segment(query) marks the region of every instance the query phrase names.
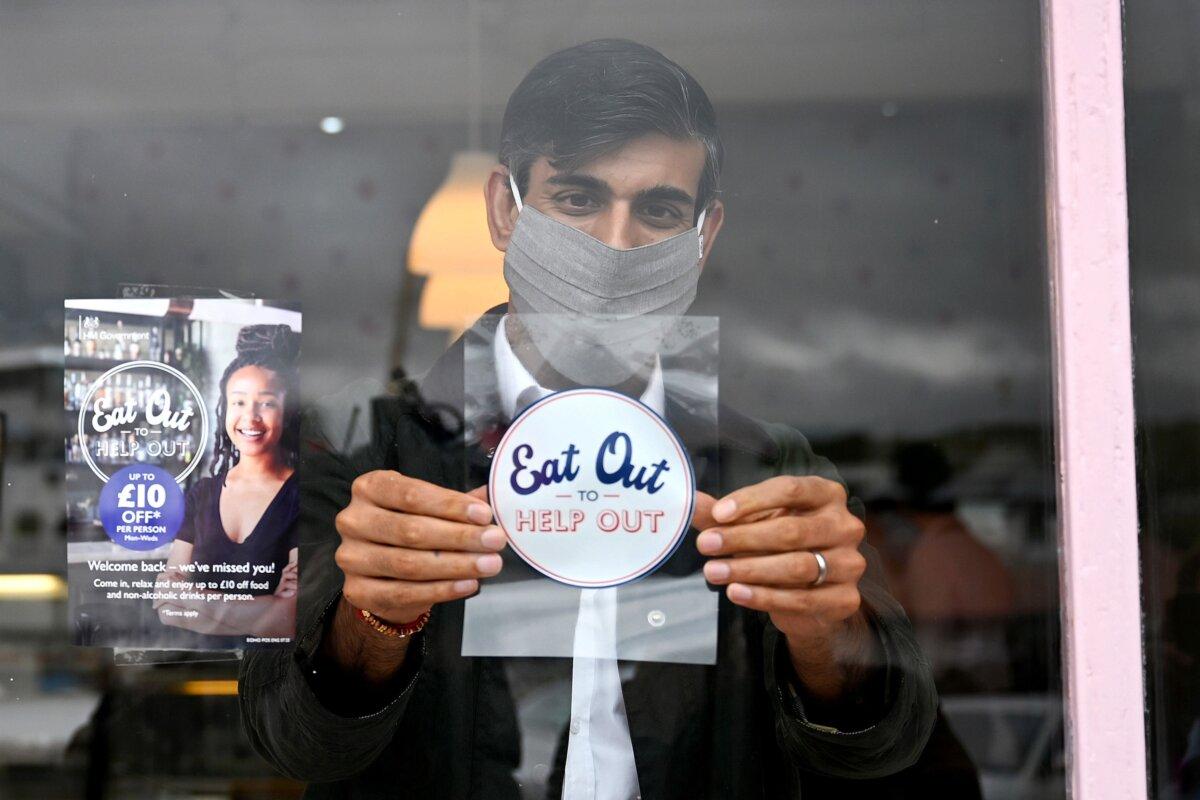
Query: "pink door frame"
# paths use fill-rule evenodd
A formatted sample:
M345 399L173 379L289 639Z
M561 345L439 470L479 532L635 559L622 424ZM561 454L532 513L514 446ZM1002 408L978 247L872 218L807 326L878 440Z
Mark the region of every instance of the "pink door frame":
M1045 107L1047 217L1054 346L1057 443L1069 797L1085 800L1144 800L1147 796L1137 510L1128 267L1121 4L1115 0L1042 0Z

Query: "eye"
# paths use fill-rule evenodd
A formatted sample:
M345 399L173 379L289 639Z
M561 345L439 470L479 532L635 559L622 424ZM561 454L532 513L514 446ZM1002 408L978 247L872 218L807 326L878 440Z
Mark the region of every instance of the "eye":
M567 212L584 212L593 210L598 205L593 197L585 192L566 192L555 197L555 202Z
M671 205L662 203L648 203L641 208L641 214L653 224L659 227L672 227L680 223L683 218L678 209Z

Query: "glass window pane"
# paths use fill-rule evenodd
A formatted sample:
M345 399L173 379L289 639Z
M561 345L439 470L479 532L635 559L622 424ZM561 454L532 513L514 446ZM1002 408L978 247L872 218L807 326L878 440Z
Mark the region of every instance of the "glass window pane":
M150 3L99 1L0 7L0 482L0 796L300 796L306 778L392 793L403 775L431 797L548 797L572 781L650 797L807 796L1063 797L1064 789L1057 547L1045 248L1038 5L1032 2L890 3L457 0L445 3ZM113 298L130 291L191 296L219 290L303 309L304 498L299 656L171 660L68 644L81 627L104 638L65 603L67 509L92 514L64 479L59 344L63 298ZM669 422L688 452L697 488L714 499L780 475L805 476L793 495L770 494L764 519L717 519L702 496L695 519L732 537L739 521L766 533L725 555L769 609L737 603L689 529L652 578L681 577L715 609L715 664L593 657L462 657L462 596L440 603L408 653L374 673L337 645L379 634L337 597L343 574L393 581L401 568L453 580L444 541L397 556L397 540L333 560L353 478L372 469L403 470L455 492L476 487L516 414L543 393L594 384L617 388ZM668 359L660 342L616 381L614 340L590 341L589 376L570 378L530 320L553 309L646 316L666 308L719 319L719 363ZM498 348L484 352L488 369L517 364L529 384L463 398L445 388L464 375L458 338L520 282ZM649 642L680 629L673 605L606 604L589 594L625 639ZM572 591L565 616L571 646L607 623ZM391 583L371 611L387 625L419 616ZM197 332L194 369L217 381L226 356ZM717 419L682 401L699 378L720 386ZM638 40L575 50L535 69L551 53L614 34ZM516 225L530 238L524 263L501 251ZM68 363L64 400L96 376ZM494 586L528 565L509 547ZM389 508L376 529L413 537ZM519 213L499 161L518 167ZM812 590L819 563L809 550L824 553L828 585ZM183 325L192 312L185 302L161 314ZM868 574L853 555L861 531ZM471 425L481 407L495 426Z
M1147 712L1151 797L1186 797L1196 792L1196 659L1200 656L1197 557L1197 498L1200 486L1196 455L1200 442L1200 381L1189 365L1196 363L1200 325L1200 274L1195 267L1200 248L1195 222L1200 195L1200 165L1196 145L1200 132L1196 89L1199 73L1193 57L1200 29L1194 9L1159 3L1126 8L1126 123L1129 199L1131 280L1144 618L1147 667Z

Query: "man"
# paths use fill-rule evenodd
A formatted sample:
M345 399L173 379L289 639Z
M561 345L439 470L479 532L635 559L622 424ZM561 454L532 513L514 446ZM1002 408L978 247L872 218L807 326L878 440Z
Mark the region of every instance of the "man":
M421 383L421 400L376 404L376 446L346 458L312 456L303 466L301 606L296 653L254 652L245 660L240 688L244 720L256 749L287 774L310 781L310 796L469 798L518 797L519 735L526 711L512 683L525 680L517 659L461 657L464 600L513 564L482 487L487 468L485 448L468 446L439 420L437 409L463 408L463 348L492 336L492 375L502 424L535 396L585 382L573 369L603 370L606 383L661 409L674 426L686 425L654 360L623 371L621 361L553 359L538 314L560 311L588 314L616 310L633 320L685 310L725 219L717 191L723 153L711 104L694 78L655 50L627 41L602 39L557 52L536 65L510 98L502 127L500 161L484 186L491 239L505 254L511 303L457 342ZM859 549L863 530L831 465L815 456L795 431L757 423L722 407L718 467L699 472L694 530L669 563L697 564L720 595L717 665L638 663L629 677L609 661L582 690L569 660L541 659L543 668L572 674L571 725L564 715L547 779L550 795L572 799L796 797L811 774L825 783L888 776L916 762L934 725L937 696L908 624ZM655 282L638 272L602 268L662 246L664 280ZM599 259L595 274L573 275L588 258ZM589 714L580 730L577 707Z

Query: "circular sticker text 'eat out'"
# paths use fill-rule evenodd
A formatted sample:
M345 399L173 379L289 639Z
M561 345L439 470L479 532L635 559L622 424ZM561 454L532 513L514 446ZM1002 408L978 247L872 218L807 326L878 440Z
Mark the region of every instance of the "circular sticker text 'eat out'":
M630 582L653 572L671 556L690 527L695 487L690 460L682 443L663 419L644 404L615 392L601 389L575 389L550 395L529 406L510 426L494 452L489 485L491 504L513 550L534 569L559 582L583 588L603 588Z

